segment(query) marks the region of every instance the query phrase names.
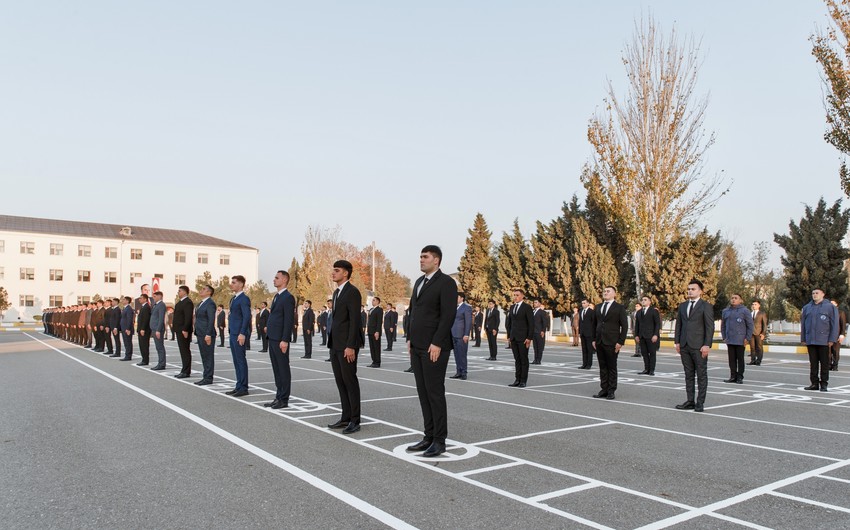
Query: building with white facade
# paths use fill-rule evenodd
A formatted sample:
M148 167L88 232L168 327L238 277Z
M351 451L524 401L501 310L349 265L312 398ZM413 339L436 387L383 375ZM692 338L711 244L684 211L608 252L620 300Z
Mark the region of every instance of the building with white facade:
M195 232L179 230L45 219L0 215L0 284L8 293L11 307L4 312L3 321L30 320L45 308L88 302L95 294L104 297L139 296L141 284L158 282L166 300L171 301L177 293L177 287L184 284L194 289L197 278L208 271L214 281L223 276L244 275L249 286L259 279L259 258L257 249Z

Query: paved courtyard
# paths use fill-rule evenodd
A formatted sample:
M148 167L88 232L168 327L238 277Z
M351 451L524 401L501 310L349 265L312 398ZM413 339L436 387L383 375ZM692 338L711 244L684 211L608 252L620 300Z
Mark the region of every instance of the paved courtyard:
M850 371L831 372L830 392L808 392L808 362L804 355L767 353L761 366L747 366L744 385L722 383L729 376L725 351L712 351L709 363L709 391L704 414L672 408L686 399L681 363L673 351L661 350L655 376L638 375L643 361L630 357L634 345L627 345L619 358L620 378L616 401L590 398L598 389L598 370L579 370L580 350L549 342L542 366L532 366L527 389L507 388L513 380L513 358L501 343L497 362L486 361L487 348L470 348L469 381L446 380L449 408L449 452L434 460L407 454L404 447L421 439L421 417L412 374L403 373L409 362L400 342L384 356L381 368L369 369L369 352L361 352L358 371L363 399L363 430L348 437L325 427L339 417L338 397L325 347L314 344L313 359L304 360L302 339L292 347L293 396L288 409L274 411L261 406L275 395L271 364L254 339L249 357L250 395L240 399L225 395L235 377L228 348L216 348L216 384L199 388L200 359L193 344L194 376L183 381L170 377L180 371L176 342L167 342L169 369L158 373L35 332L10 332L0 335L0 515L6 528L159 528L163 527L370 528L763 528L850 528Z

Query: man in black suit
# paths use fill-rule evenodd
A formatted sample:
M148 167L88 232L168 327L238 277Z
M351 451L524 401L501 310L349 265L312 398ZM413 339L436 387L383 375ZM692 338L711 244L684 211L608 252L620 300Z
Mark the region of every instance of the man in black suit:
M141 360L136 366L147 366L149 363L149 350L151 335L151 328L150 324L151 314L151 306L149 302L149 298L147 294L143 294L139 296L140 305L137 317L137 328L139 348L141 356Z
M189 290L188 286L182 285L178 288L178 295L180 299L174 307L173 324L176 335L177 341L182 363L181 372L175 375L176 378L186 378L190 376L191 372L191 352L190 347L193 328L194 305L192 301L189 297Z
M445 376L453 343L451 328L456 316L458 297L457 285L451 277L442 273L439 268L442 260L442 251L435 245L428 245L420 252L420 270L425 274L415 282L409 306L410 312L410 324L407 342L424 422L424 437L420 442L407 448L408 451L424 451L423 457L435 457L446 451L447 425L447 408L445 394Z
M513 304L508 311L506 319L506 330L509 344L515 360L515 381L507 386L522 388L526 387L529 369L529 361L528 356L529 348L532 343L534 326L532 308L524 302L524 291L516 287L512 292Z
M474 347L481 347L481 333L483 325L484 319L484 315L481 310L480 306L476 305L474 308L473 319L473 330L475 343Z
M326 345L327 339L327 326L328 308L326 304L317 318L317 323L322 339L321 345L323 346Z
M635 328L634 335L639 344L640 352L644 362L644 370L638 374L642 375L649 375L653 376L656 364L656 356L659 344L660 330L661 321L659 312L651 304L651 300L648 295L641 296L641 309L635 314Z
M326 310L325 331L325 336L330 333L330 331L332 324L332 315L333 303L332 299L327 299L326 304L327 312ZM329 357L324 362L332 362L333 354L332 350L329 349ZM323 345L327 345L327 341L324 341Z
M702 282L696 279L692 279L687 286L688 301L682 303L678 308L675 327L674 339L676 351L680 354L685 373L687 401L675 407L680 410L692 409L696 412L703 412L705 399L707 391L707 359L713 340L715 325L712 305L700 299L704 289ZM695 400L695 392L694 383L695 375L699 386Z
M200 386L212 384L214 377L214 354L216 337L215 304L211 298L216 290L210 285L205 285L199 289L200 301L195 310L194 329L194 334L197 338L198 347L203 366L202 379L194 383Z
M274 375L276 390L275 400L264 404L264 406L274 409L287 408L291 390L291 372L289 358L289 342L295 318L295 309L296 301L292 294L288 292L288 285L290 278L288 272L279 270L273 280L273 284L278 290L273 299L265 330L269 339L269 353Z
M108 298L104 300L104 311L103 320L104 332L103 336L104 340L104 344L106 351L101 353L108 355L113 355L112 328L112 317L113 311L112 306L113 300Z
M121 347L122 343L121 334L121 314L120 299L116 298L112 298L113 308L111 313L108 318L110 333L112 334L114 341L114 354L110 352L110 357L121 357Z
M364 306L363 304L360 316L361 326L363 334L365 335L367 330L368 313L367 313L365 304Z
M579 334L581 339L582 359L582 365L578 368L590 370L592 367L595 350L593 344L595 338L597 323L597 313L586 298L581 301L582 308L579 313Z
M380 305L381 299L376 296L371 299L372 306L367 318L367 333L372 363L367 367L374 368L379 368L381 364L381 331L383 320L383 310Z
M488 361L496 361L498 348L497 343L497 337L500 324L500 313L497 308L494 300L489 300L484 322L484 328L488 343L489 353Z
M266 302L262 302L259 308L256 319L256 326L258 334L258 339L260 339L262 343L262 348L260 352L268 352L268 338L265 332L269 315L268 305Z
M356 373L358 351L364 344L364 336L360 323L359 312L362 300L360 291L349 281L353 270L352 264L345 260L339 260L334 263L331 278L338 285L333 294L330 330L328 337L328 344L332 357L332 366L335 380L340 396L342 415L340 420L327 426L332 429L343 429L343 434L350 434L360 430L360 388Z
M302 316L302 328L304 343L305 355L301 357L305 359L310 359L312 355L312 345L314 329L316 319L314 311L312 309L312 302L308 299L304 304L304 312Z
M616 289L612 286L608 286L603 289L603 302L597 316L597 329L593 346L596 350L599 363L601 390L592 397L614 400L617 387L617 357L627 337L629 326L627 309L615 301Z
M387 340L387 348L383 351L392 351L392 346L396 338L398 315L393 305L387 302L386 306L386 310L384 314L384 323L383 323L385 335Z
M533 303L534 310L533 311L534 333L533 339L534 359L531 364L540 365L542 361L542 356L545 346L545 334L549 331L550 325L550 319L540 300L535 300Z
M219 304L217 308L216 319L216 325L220 338L220 347L224 347L224 337L226 318L226 313L222 304Z
M292 333L292 343L297 343L298 333L298 321L297 317L298 311L298 304L297 300L293 294L293 311L296 316L293 322Z

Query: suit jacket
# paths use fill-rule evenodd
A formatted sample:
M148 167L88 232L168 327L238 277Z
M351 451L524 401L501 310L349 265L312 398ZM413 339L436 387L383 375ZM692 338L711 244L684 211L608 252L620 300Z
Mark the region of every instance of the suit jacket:
M500 312L497 306L492 309L492 310L488 308L486 311L487 313L484 326L486 331L498 330L500 325Z
M128 303L121 312L120 327L121 334L128 330L129 330L131 335L134 333L134 321L135 313L132 307Z
M484 318L484 313L480 311L478 313L474 315L473 322L475 328L480 328L483 326Z
M314 328L316 320L316 315L312 308L308 308L304 313L302 317L302 327L304 332L308 330L312 332Z
M469 337L472 327L472 308L464 302L457 309L456 315L451 330L452 338L462 338L465 336Z
M216 304L212 299L208 298L206 300L202 300L195 309L194 334L200 338L208 336L216 338L216 325L215 320Z
M751 313L745 306L740 305L736 307L731 306L724 309L721 316L721 336L723 341L728 345L743 345L749 342L753 334L753 322Z
M323 311L317 316L317 323L319 327L320 330L324 328L327 324L327 312Z
M216 317L216 324L218 328L224 328L226 323L226 313L222 308L221 312L218 313Z
M362 329L367 327L368 314L365 310L361 310L360 317L361 325Z
M512 305L507 309L506 325L507 335L509 339L518 342L522 342L526 340L533 340L533 332L534 328L533 315L533 311L530 305L522 302L514 315L516 303Z
M766 312L759 310L756 314L755 318L753 318L753 335L763 335L767 336L768 322L768 318Z
M389 330L397 328L398 317L398 313L393 310L387 310L384 315L384 328L387 333L389 333Z
M457 314L457 285L451 277L437 270L429 281L419 289L424 280L424 275L417 279L415 283L409 305L410 322L407 337L413 349L428 351L429 345L433 344L447 351L453 348L451 328Z
M635 338L651 339L653 336L660 337L660 329L661 323L659 311L654 307L650 306L644 310L638 311L635 320Z
M150 326L151 331L155 333L156 332L164 333L166 331L165 326L165 322L166 306L164 302L160 301L154 305L151 311Z
M230 301L230 310L228 322L229 332L231 336L243 335L247 338L250 334L251 314L251 302L247 295L242 291Z
M375 333L380 333L382 325L383 319L383 309L379 306L374 306L368 315L367 324L367 332L370 336Z
M327 344L330 349L340 351L348 348L359 349L366 343L361 324L361 292L350 282L346 282L336 295L336 300L330 318L330 326Z
M267 327L268 318L270 313L269 310L264 308L260 310L256 316L256 328L260 333L264 332L264 328Z
M547 332L550 328L550 321L548 313L544 309L540 309L535 311L533 309L533 313L534 331L535 335L539 335L540 332Z
M266 322L267 330L266 334L271 341L278 342L283 341L290 342L295 316L295 297L287 290L274 296Z
M694 305L689 318L687 314L690 301L683 302L678 308L675 326L674 342L682 347L688 347L692 349L699 349L703 346L712 347L715 325L713 311L713 306L701 299Z
M111 308L107 318L108 326L112 329L120 329L121 313L121 309L116 306Z
M104 317L105 309L102 307L95 309L92 315L91 324L93 328L105 325L104 324Z
M150 325L151 315L151 308L149 304L145 304L140 307L139 312L137 318L137 331L144 331L146 336L150 337L151 329Z
M191 299L188 296L176 303L174 308L172 324L174 331L179 333L184 331L191 335L192 333L194 309L194 305Z
M629 326L628 319L628 314L625 307L614 300L608 304L607 310L603 316L604 301L599 307L599 312L597 316L597 326L595 340L598 344L609 346L617 344L624 345L627 337Z
M579 309L579 332L581 336L593 338L595 337L597 325L597 316L595 308ZM584 310L584 316L581 315Z

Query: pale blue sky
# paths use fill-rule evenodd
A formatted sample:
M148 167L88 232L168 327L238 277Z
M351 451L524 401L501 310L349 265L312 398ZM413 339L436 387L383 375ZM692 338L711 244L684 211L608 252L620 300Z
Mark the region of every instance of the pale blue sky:
M344 238L362 247L374 239L399 269L412 277L418 274L418 249L431 242L443 246L446 272L454 272L475 212L482 211L497 237L518 217L525 232L559 214L560 204L582 189L578 176L590 153L585 125L605 95L606 77L621 85L624 75L620 53L641 13L652 12L662 25L702 39L701 92L711 94L705 125L718 139L708 153L707 170L734 179L732 191L702 222L736 240L746 257L754 241L769 240L822 194L831 202L840 196L837 181L838 153L821 139L825 128L819 72L807 39L817 24L827 24L822 0L788 1L406 2L377 1L301 2L7 2L0 6L0 177L6 214L189 229L259 247L263 277L290 263L309 224L342 225Z

